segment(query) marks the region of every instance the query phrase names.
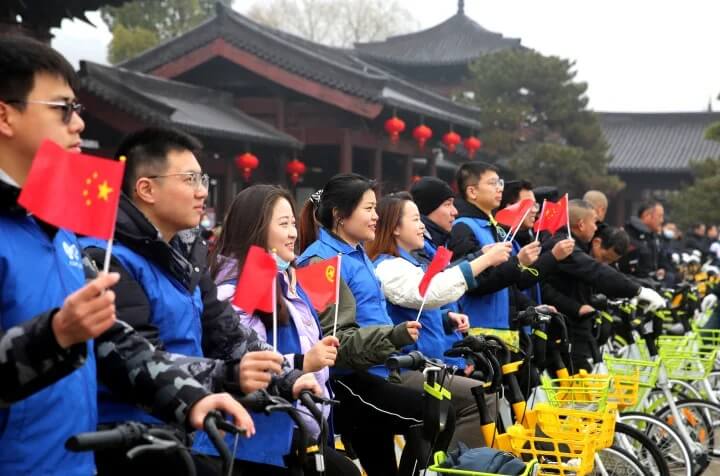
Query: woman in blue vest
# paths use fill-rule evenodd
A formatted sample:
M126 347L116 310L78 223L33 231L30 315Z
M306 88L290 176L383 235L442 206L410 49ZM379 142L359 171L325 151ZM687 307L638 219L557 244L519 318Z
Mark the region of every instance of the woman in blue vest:
M316 379L323 388L325 398L331 396L328 384L330 366L334 365L339 343L335 337L329 336L323 338L317 316L309 300L297 282L293 263L295 259L295 247L297 236L293 199L287 190L273 185L254 185L240 192L235 198L223 224L223 231L211 258L211 272L218 287L218 299L229 300L235 295L238 273L251 246L255 245L267 250L274 250L278 269L277 313L278 317L277 348L295 368L304 372L314 372ZM258 311L251 315L236 307L236 313L244 325L255 330L262 339L273 344L272 315ZM359 475L359 471L352 461L340 454L330 444L325 453L326 475ZM321 431L317 423L308 413L303 417L311 433L311 441L300 442L296 434L295 445L314 446ZM316 474L314 458L309 458L304 470L305 474ZM285 458L289 466L296 464L291 455ZM326 405L324 411L327 419L330 409Z
M341 254L341 289L336 333L341 344L333 376L335 395L342 403L337 410L335 422L345 441L357 454L365 471L370 475L412 474L423 467L427 446L421 437L422 409L422 393L388 381L389 372L384 363L388 356L417 340L422 324L412 321L396 325L387 313L385 299L372 263L365 252L363 243L374 239L377 220L374 182L355 173L334 176L320 193L314 195L304 209L301 221L301 245L308 245L298 260L300 266L315 260L328 259ZM407 442L398 469L394 458L393 434L404 434ZM320 315L321 324L326 331L335 326L334 305ZM448 444L450 435L446 432L440 435L440 447Z
M408 193L400 193L383 197L378 204L378 225L375 239L368 247L368 253L374 263L387 303L387 310L394 323L419 320L423 324L423 330L417 342L405 350L419 350L426 356L440 359L449 364L458 366L461 374L450 380L449 386L457 416L457 423L454 439L461 441L472 447L484 446L484 440L478 429L481 425L476 404L470 389L479 385L478 381L462 376L463 369L472 372L460 359L444 357L447 346L445 335L451 333L456 329L467 332L468 326L467 316L453 314L452 318L441 308L458 300L467 290L475 285L475 277L487 268L508 261L510 254L510 245L502 244L489 248L487 252L469 262L464 260L448 268L434 276L423 298L420 294L419 287L429 263L425 261L415 252L423 250L425 229L418 208ZM400 377L403 385L422 390L423 380L418 372L403 372ZM423 310L418 320L418 311L422 305Z

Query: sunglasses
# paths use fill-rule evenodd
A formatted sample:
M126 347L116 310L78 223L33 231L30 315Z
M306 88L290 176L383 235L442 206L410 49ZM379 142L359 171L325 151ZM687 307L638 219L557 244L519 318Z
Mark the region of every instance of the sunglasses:
M37 104L49 106L58 109L62 111L62 120L63 124L68 125L72 118L73 113L77 113L79 116L85 109L81 103L74 101L70 102L62 101L53 101L31 100L6 100L5 102L9 104Z

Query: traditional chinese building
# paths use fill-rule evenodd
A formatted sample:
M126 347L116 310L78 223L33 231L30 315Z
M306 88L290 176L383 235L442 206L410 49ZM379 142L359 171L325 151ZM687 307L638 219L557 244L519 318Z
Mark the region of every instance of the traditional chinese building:
M233 161L246 150L258 158L259 168L251 171L251 181L290 184L286 164L296 156L306 167L297 189L301 196L322 185L335 173L353 171L375 178L386 191L408 188L415 174L440 175L450 179L454 169L447 143L443 160L435 151L444 135L452 131L455 143L473 135L481 126L476 109L456 103L442 95L361 58L356 52L324 46L259 24L219 3L215 16L191 30L113 68L87 63L83 64L81 98L88 104L86 137L102 152L111 151L125 132L145 124L168 123L198 133L208 150L202 164L212 173L217 189L217 205L220 209L245 182ZM421 150L412 133L420 124L430 129L432 136ZM262 141L248 130L260 131L259 122L264 126ZM397 140L391 140L392 127L399 127Z
M720 113L708 112L687 113L599 113L600 122L613 158L609 166L609 172L618 175L626 184L625 189L612 200L609 212L609 220L619 225L631 214L636 212L639 203L650 198L664 199L670 193L686 186L692 182L690 162L711 157L720 157L720 143L704 139L704 133L709 125L720 120Z

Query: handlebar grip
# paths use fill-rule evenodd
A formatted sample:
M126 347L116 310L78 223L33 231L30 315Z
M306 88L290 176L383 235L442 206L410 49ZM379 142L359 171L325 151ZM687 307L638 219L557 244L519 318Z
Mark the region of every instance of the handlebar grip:
M418 351L413 351L409 353L401 355L395 355L388 358L385 363L386 367L392 370L399 369L421 370L424 367L426 359L422 353Z
M223 421L223 415L216 411L211 411L206 416L203 423L203 428L222 459L224 467L227 467L231 463L233 456L220 433L218 429L217 421Z
M322 412L315 403L311 392L307 390L300 391L299 398L300 402L307 408L316 420L320 421L324 416Z
M95 432L80 433L71 437L66 441L65 446L67 450L74 452L92 451L104 449L125 447L134 445L142 442L144 437L147 433L147 427L139 423L130 422L109 430L103 430Z
M236 396L235 399L244 406L247 410L258 413L264 412L265 408L273 403L267 391L263 390L258 390L243 396Z

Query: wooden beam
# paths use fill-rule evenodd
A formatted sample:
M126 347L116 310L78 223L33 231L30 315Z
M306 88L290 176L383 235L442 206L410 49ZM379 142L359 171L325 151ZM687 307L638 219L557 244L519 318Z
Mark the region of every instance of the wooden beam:
M436 156L432 151L430 151L426 158L427 162L427 168L426 172L429 176L436 177L437 177L437 173Z
M234 182L236 168L232 158L222 158L225 162L225 172L223 177L224 181L224 200L221 202L222 206L219 206L220 210L220 214L217 216L224 217L234 199Z
M190 52L155 69L150 73L158 76L171 79L197 67L215 57L222 57L258 75L287 88L317 99L366 118L373 119L379 115L383 108L381 104L375 103L353 96L298 75L262 59L253 54L235 47L222 39L218 38L206 45Z
M405 164L403 176L403 183L405 190L409 190L412 184L413 168L412 156L406 156L405 159Z
M342 129L343 133L341 145L340 150L340 156L339 173L352 173L352 144L350 134L350 130L346 129Z
M383 151L381 147L376 147L375 151L373 163L373 178L377 183L377 188L376 192L379 196L382 195L382 179L383 181L382 173L382 169Z

